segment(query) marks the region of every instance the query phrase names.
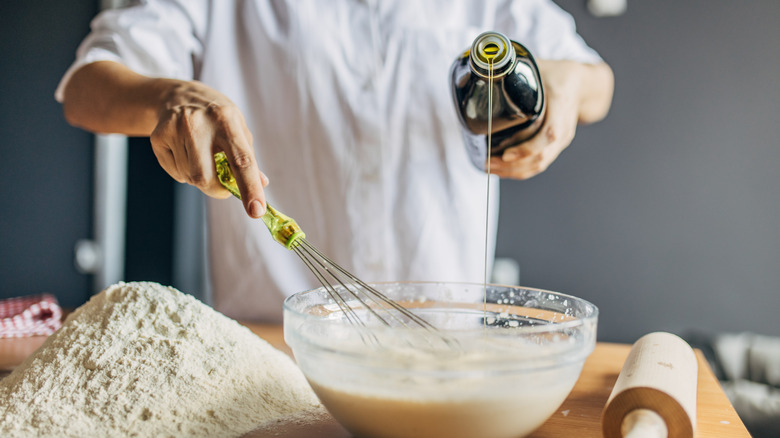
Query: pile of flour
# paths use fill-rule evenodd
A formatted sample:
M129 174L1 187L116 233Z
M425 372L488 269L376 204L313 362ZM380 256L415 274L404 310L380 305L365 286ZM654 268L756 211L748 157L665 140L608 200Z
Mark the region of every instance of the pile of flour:
M222 315L188 295L155 283L120 283L100 293L70 315L60 330L11 374L0 382L0 437L57 436L79 437L102 436L239 436L264 424L303 410L320 408L319 402L300 371L290 358L236 322Z

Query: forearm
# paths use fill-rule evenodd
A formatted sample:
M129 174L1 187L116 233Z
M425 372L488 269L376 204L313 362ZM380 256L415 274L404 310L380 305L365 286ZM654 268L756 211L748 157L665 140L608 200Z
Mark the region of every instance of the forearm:
M611 68L606 63L588 64L567 60L539 60L538 64L547 97L548 107L554 103L558 107L556 111L561 111L561 106L574 111L578 124L587 124L597 122L606 116L611 104L613 94L614 80Z
M70 79L64 91L63 110L67 121L71 124L96 133L117 133L132 136L149 136L157 124L165 102L172 89L183 82L178 80L145 77L118 63L109 61L100 61L85 65L76 71Z
M605 118L611 105L614 89L614 77L611 68L605 63L598 64L582 64L580 91L579 123L586 124L597 122Z

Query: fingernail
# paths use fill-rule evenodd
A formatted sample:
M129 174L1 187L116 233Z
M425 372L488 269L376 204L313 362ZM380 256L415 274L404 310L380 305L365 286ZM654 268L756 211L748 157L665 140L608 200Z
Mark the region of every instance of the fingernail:
M260 173L261 181L263 187L267 186L269 183L270 182L268 177L263 173L262 172Z
M249 205L249 215L254 218L258 218L262 216L265 212L265 208L259 200L252 200Z

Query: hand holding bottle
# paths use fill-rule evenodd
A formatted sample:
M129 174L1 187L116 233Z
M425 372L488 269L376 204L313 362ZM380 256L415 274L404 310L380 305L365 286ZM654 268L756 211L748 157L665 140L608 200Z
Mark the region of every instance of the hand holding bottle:
M511 137L504 140L501 148L507 147L501 156L490 158L490 167L491 173L507 178L520 179L528 179L546 170L573 140L578 124L593 123L605 117L611 103L613 78L611 70L606 64L584 64L573 61L555 61L539 60L537 63L546 95L547 110L545 119L541 127L534 137L524 141Z

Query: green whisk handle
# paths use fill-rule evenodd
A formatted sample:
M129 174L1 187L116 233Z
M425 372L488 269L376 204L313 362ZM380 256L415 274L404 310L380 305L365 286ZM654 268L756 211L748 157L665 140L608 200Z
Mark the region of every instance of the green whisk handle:
M298 245L300 239L305 238L305 234L293 218L285 215L267 204L266 212L261 218L267 227L273 238L288 249L291 249ZM235 179L224 152L218 152L214 156L216 167L217 176L221 184L232 194L237 198L242 199Z

